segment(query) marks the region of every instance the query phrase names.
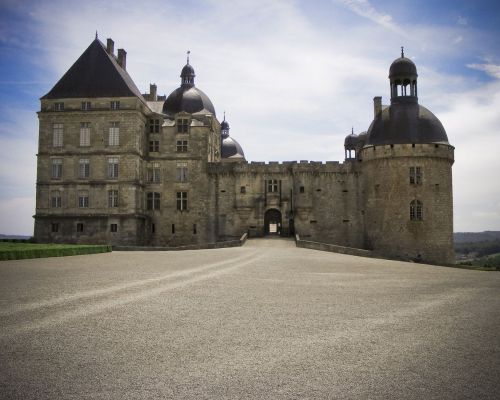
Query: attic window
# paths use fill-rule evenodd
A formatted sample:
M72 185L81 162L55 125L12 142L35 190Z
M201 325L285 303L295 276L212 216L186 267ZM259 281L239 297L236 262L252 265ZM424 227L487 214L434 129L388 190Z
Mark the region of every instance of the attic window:
M91 102L85 101L83 102L81 102L81 110L86 111L90 110L91 108Z
M64 111L64 103L62 102L58 102L54 103L54 111Z
M188 133L189 121L188 119L177 119L177 132L180 133Z
M110 105L111 110L119 110L120 108L120 101L112 101L111 100Z

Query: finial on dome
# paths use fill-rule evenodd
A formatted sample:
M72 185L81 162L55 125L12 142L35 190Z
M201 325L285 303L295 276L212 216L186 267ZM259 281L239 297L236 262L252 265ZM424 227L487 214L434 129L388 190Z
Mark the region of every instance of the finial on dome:
M95 38L96 39L98 39L98 32L96 29Z
M190 50L188 50L187 53L187 65L189 65L189 60Z
M404 48L405 47L401 46L401 58L404 58Z
M224 109L224 116L223 121L225 121L225 117L226 113Z
M351 130L351 135L354 135L353 126Z

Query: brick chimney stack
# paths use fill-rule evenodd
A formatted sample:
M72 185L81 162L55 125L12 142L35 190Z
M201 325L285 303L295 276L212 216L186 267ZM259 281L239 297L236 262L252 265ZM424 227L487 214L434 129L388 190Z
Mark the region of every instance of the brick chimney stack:
M123 49L118 49L118 63L125 71L126 69L126 51Z
M107 46L106 50L108 54L113 55L114 51L114 41L110 38L108 38L107 41Z

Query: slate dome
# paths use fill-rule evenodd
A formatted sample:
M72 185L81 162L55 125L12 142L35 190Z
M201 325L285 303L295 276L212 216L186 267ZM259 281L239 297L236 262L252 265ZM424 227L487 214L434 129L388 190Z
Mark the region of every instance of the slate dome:
M431 111L415 102L398 102L390 106L385 109L375 117L368 130L367 145L379 145L413 143L448 143L448 138L444 128L440 121Z
M395 60L394 60L390 67L389 72L389 78L402 77L418 77L416 65L413 62L413 61L403 56Z
M221 150L221 158L245 158L244 153L242 148L240 144L236 140L229 136L222 139Z

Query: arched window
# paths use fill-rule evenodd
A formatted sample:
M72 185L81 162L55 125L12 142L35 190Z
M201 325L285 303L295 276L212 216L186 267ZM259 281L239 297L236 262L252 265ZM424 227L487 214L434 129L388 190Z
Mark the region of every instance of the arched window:
M410 204L410 220L415 221L419 221L423 220L423 205L421 201L417 200L413 200Z

